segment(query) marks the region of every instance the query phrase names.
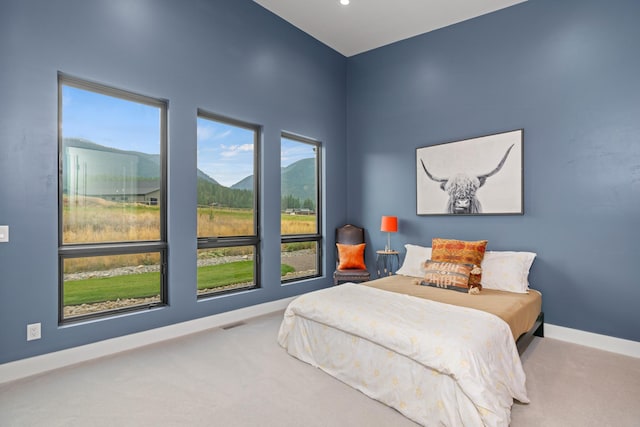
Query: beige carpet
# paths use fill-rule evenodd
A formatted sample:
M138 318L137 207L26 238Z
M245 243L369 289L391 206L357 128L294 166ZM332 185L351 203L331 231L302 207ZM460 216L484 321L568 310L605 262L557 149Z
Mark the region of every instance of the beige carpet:
M276 426L280 427L387 426L399 427L416 425L395 411L369 398L320 371L289 356L275 341L282 313L277 313L248 321L244 325L226 330L215 329L0 386L0 426ZM549 339L536 339L523 356L531 405L513 405L512 427L591 426L640 427L640 360Z

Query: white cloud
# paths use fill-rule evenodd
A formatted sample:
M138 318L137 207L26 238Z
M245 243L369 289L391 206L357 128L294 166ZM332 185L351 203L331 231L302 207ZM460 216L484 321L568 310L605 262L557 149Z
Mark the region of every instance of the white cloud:
M223 150L220 155L227 158L233 157L243 152L253 152L253 144L249 144L235 145L227 146L221 143L221 147Z
M206 126L198 125L197 128L197 136L198 140L203 141L212 141L222 139L226 137L231 134L231 130L227 130L219 133L217 133L214 127L210 126Z

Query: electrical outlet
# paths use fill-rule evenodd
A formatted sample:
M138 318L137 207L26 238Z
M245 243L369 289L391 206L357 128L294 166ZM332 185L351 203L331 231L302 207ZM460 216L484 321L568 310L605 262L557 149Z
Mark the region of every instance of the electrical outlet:
M0 242L9 242L9 226L7 225L0 225Z
M41 338L41 323L35 323L33 324L28 324L27 327L27 341L36 340Z

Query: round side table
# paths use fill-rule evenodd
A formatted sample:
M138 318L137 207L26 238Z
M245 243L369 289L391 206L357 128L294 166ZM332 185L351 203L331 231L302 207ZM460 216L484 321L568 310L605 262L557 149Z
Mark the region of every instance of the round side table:
M400 260L398 251L390 250L377 250L376 253L376 263L377 277L382 277L389 276L393 275L395 271L399 268L399 264Z

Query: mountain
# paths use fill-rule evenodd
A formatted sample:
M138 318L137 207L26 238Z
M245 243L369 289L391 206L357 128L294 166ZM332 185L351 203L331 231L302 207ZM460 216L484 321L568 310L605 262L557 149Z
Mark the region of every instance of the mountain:
M211 181L200 177L197 181L197 204L201 206L221 206L237 208L252 208L254 202L253 191L247 190L232 189L224 186L212 180Z
M101 145L87 140L75 138L65 138L63 143L67 155L63 156L63 161L65 165L71 156L79 157L80 163L89 163L92 167L93 171L92 175L117 176L121 176L122 172L122 165L132 166L135 170L136 176L140 178L154 178L159 179L160 175L160 156L156 154L148 154L140 152L123 150Z
M199 169L197 169L197 176L198 180L203 180L209 182L213 184L220 185L216 180L205 173Z
M82 149L85 158L92 152L99 152L99 161L101 172L107 175L119 175L123 161L127 163L134 162L136 169L136 176L139 178L160 178L160 155L156 154L148 154L143 152L123 150L101 145L87 140L75 138L64 138L64 145L65 149L71 147L77 149ZM199 169L197 171L197 177L211 183L221 185L214 179ZM67 156L63 156L63 160L66 164Z
M307 158L295 162L288 166L281 169L281 184L282 182L281 192L283 196L292 196L303 201L307 199L315 200L315 192L316 188L315 183L315 158ZM231 189L248 190L253 190L253 175L250 175L230 187Z
M75 193L115 200L113 196L147 194L160 188L160 155L118 149L98 144L87 140L75 138L66 138L63 143L64 147L63 166L70 176L63 183L63 190L66 194L72 185ZM202 171L197 169L197 183L198 205L215 205L239 208L252 208L254 199L253 192L253 176L249 176L230 187L225 187ZM282 185L282 194L298 199L303 203L306 199L315 200L315 158L301 160L281 169ZM79 171L73 174L72 169Z
M253 190L253 175L250 175L235 184L233 184L230 188L234 189L243 190Z
M316 197L315 194L316 190L315 179L316 181L315 168L315 158L308 158L297 161L286 167L281 169L281 194L285 196L290 195L303 201L307 199L315 201Z

